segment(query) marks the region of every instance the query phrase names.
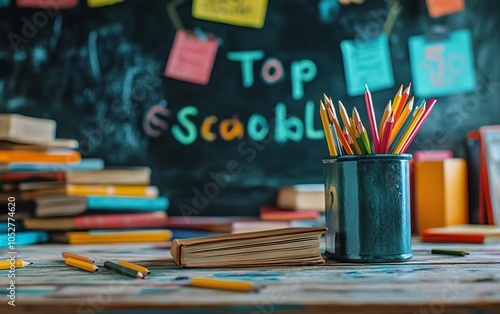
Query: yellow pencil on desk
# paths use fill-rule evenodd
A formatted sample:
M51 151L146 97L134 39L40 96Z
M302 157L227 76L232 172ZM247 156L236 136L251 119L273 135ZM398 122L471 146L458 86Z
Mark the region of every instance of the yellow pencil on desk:
M132 263L121 260L116 264L138 271L144 275L152 273L145 267Z
M211 278L190 278L189 281L189 285L196 287L216 289L245 292L256 291L260 290L260 286L256 285L251 282L246 281L224 280L217 279Z
M95 262L96 261L88 257L67 252L63 252L62 255L65 259L67 258L71 258L73 259L82 261L88 263L94 264Z
M86 271L91 272L99 271L99 268L95 265L90 263L75 259L71 258L66 258L65 260L65 264L69 266L72 266Z
M13 260L11 261L4 261L0 262L0 269L10 269L11 267L20 268L33 264L33 263L25 261L19 260Z

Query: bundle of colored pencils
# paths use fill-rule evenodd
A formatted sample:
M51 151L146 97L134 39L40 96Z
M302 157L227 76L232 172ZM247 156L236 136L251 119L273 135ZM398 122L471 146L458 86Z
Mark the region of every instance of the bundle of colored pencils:
M351 117L349 117L345 108L341 101L338 101L340 115L344 128L341 125L331 98L324 94L324 103L320 99L320 114L324 129L330 155L334 156L346 154L352 155L359 154L404 154L434 107L436 100L432 99L427 103L423 98L414 106L414 96L409 99L411 83L403 90L402 84L393 100L389 100L382 117L380 125L377 125L371 93L366 85L365 100L371 136L371 141L356 108L353 108Z

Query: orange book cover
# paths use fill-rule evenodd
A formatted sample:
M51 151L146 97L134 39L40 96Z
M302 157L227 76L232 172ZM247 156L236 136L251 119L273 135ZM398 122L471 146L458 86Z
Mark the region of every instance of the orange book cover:
M77 163L81 161L81 156L79 152L71 150L50 150L46 151L12 150L0 150L0 163L14 163L12 162L21 163Z

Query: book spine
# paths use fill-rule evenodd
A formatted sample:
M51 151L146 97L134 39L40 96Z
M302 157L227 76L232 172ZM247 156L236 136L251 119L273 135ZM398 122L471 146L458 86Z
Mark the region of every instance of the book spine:
M142 211L147 211L149 212L166 210L169 203L168 199L164 197L150 198L128 197L117 197L95 196L87 196L87 206L88 210L119 210Z
M74 224L75 229L116 229L139 228L149 228L162 227L166 225L166 219L165 215L160 215L157 213L143 213L139 214L121 214L99 215L83 216L75 217Z
M48 153L46 152L19 151L14 151L0 150L0 163L22 162L29 163L42 163L46 162L59 163L78 163L81 159L80 153L75 151L65 152L64 153L60 152L57 153L53 152Z
M158 197L158 188L154 186L126 186L106 185L102 186L94 185L96 186L88 185L72 185L70 184L66 186L66 192L68 195L83 196L88 196L92 195L101 196L131 196L148 197L153 198Z

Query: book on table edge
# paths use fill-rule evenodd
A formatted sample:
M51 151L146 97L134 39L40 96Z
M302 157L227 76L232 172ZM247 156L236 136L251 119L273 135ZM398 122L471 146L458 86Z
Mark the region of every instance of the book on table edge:
M260 208L260 219L264 221L279 221L302 220L314 220L319 218L319 211L295 211L278 208L264 206Z
M467 243L477 243L500 242L500 227L492 225L477 225L468 224L464 225L459 225L442 227L426 229L421 232L421 238L423 242L444 242Z
M171 253L174 260L180 268L203 268L226 267L248 267L271 266L293 266L321 264L325 262L320 251L320 244L321 236L327 229L323 227L315 228L287 228L272 230L207 237L186 239L175 239L172 244Z

